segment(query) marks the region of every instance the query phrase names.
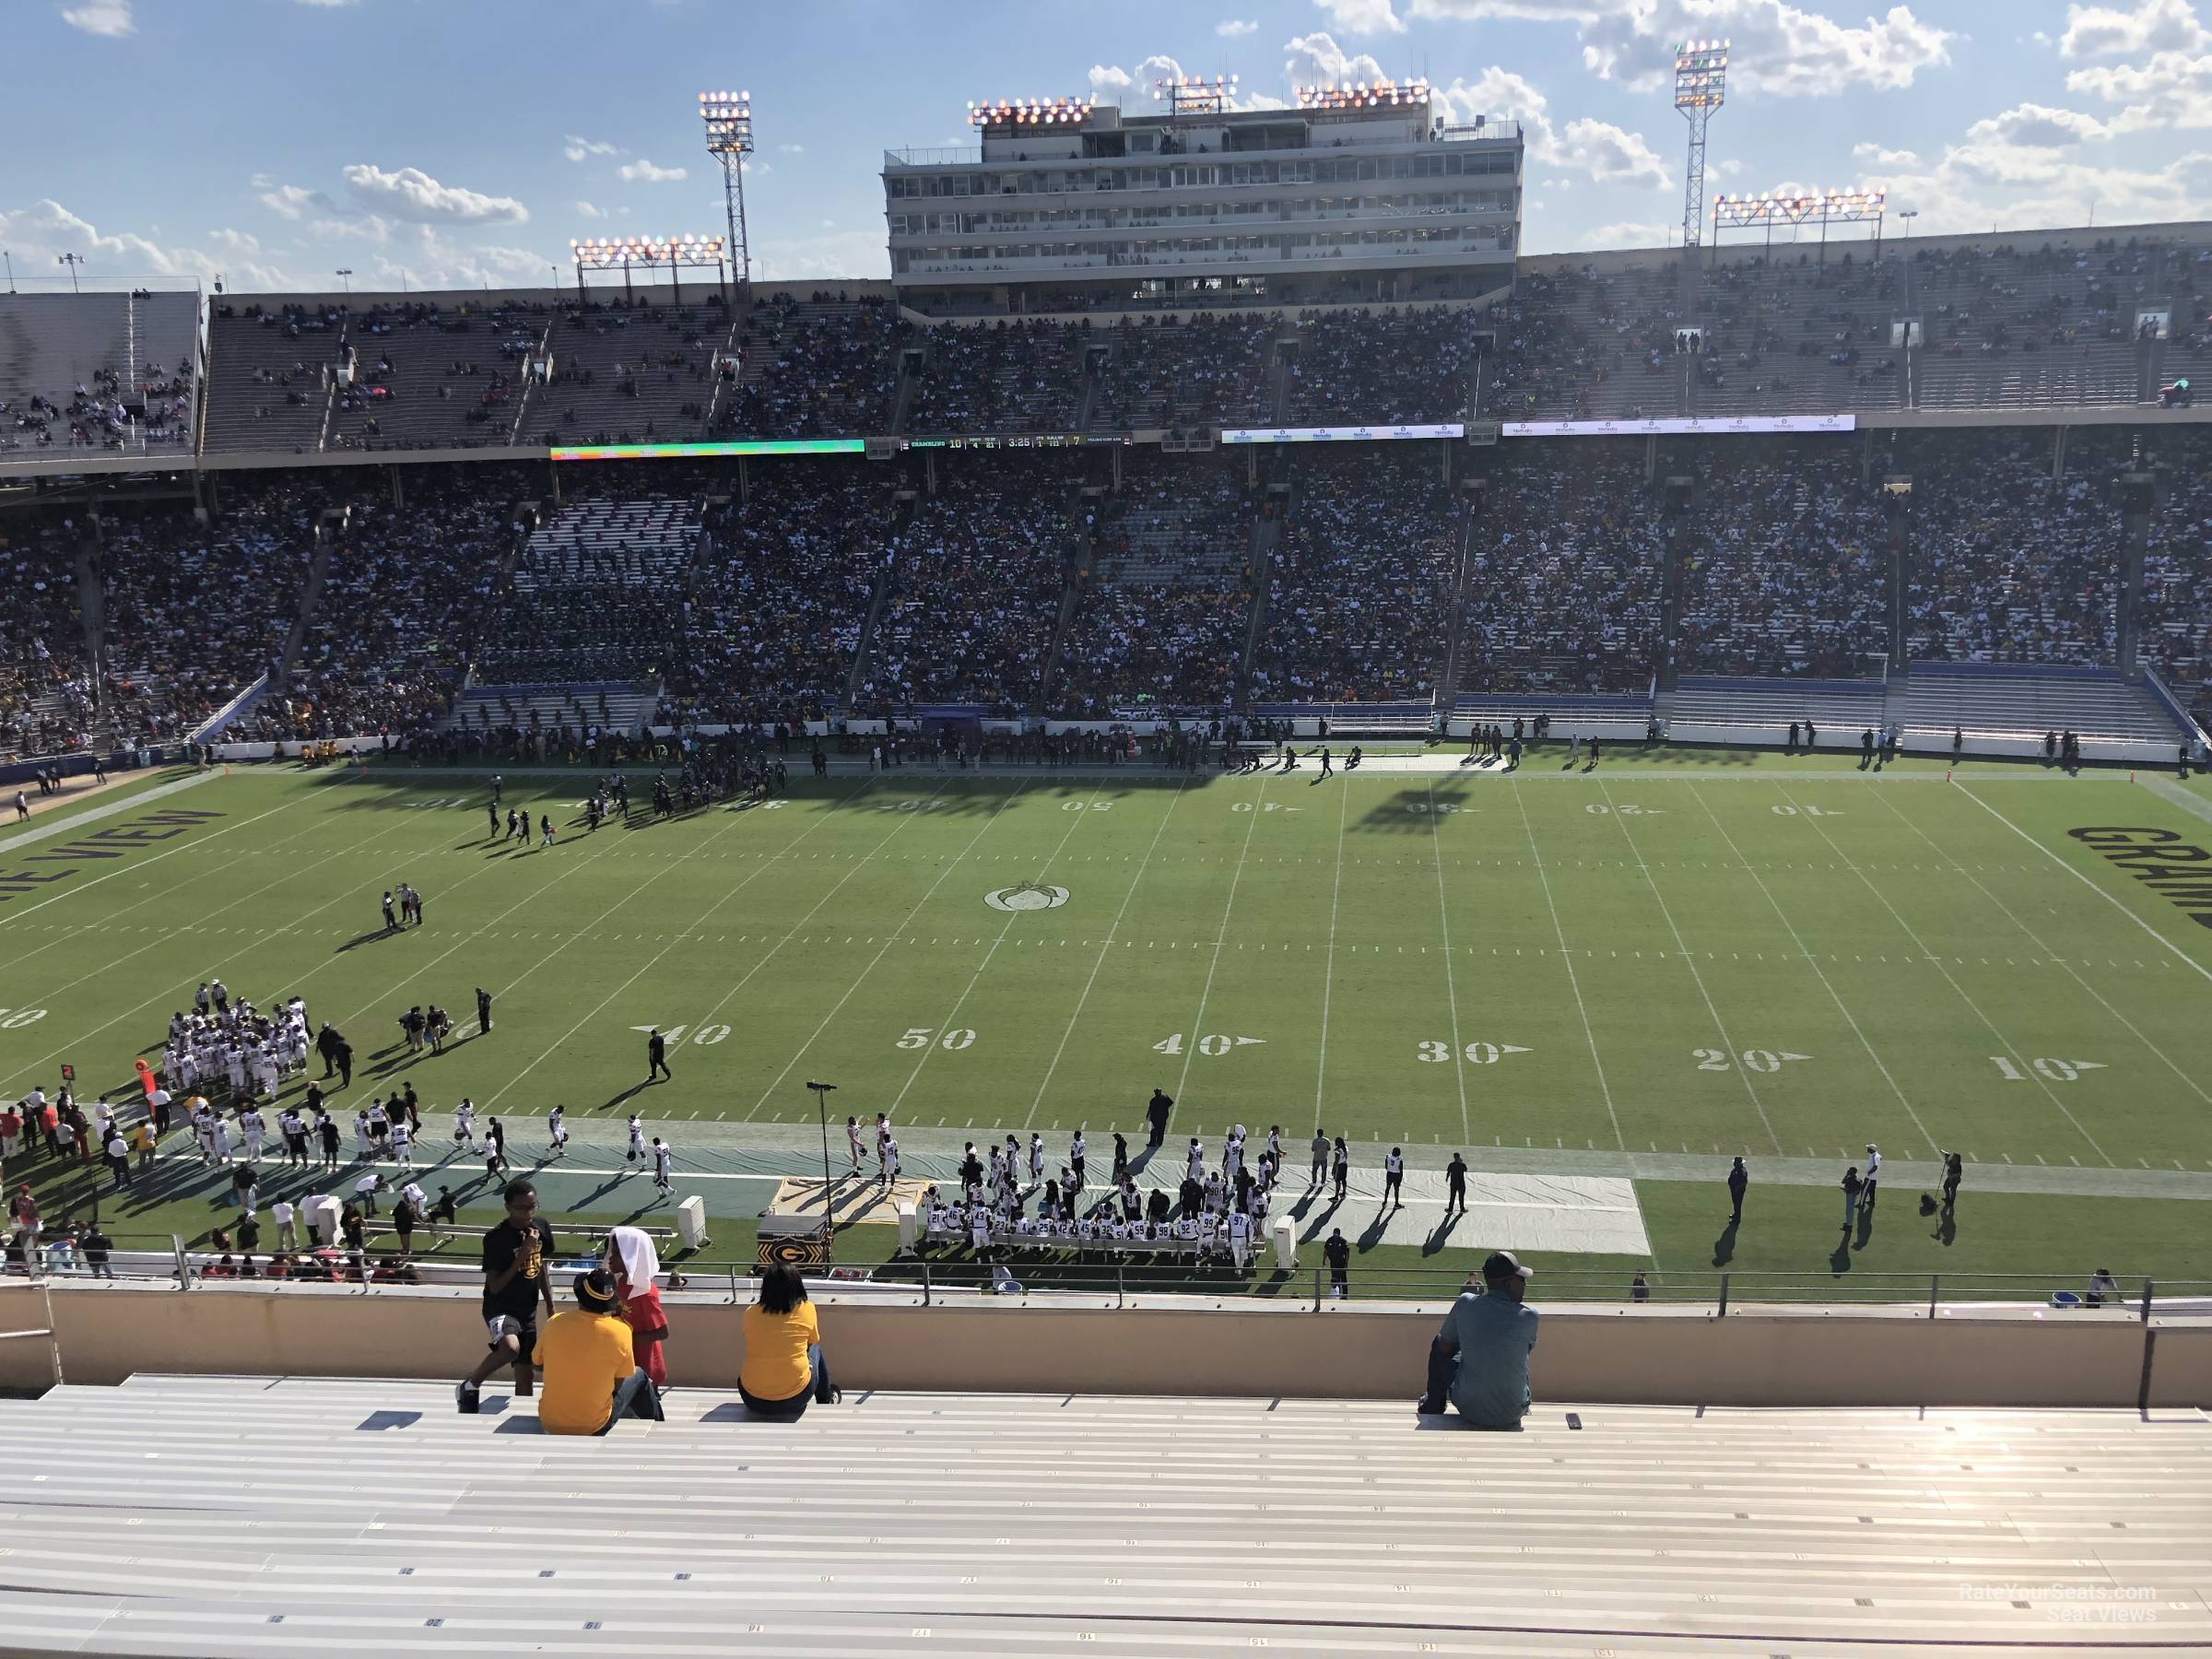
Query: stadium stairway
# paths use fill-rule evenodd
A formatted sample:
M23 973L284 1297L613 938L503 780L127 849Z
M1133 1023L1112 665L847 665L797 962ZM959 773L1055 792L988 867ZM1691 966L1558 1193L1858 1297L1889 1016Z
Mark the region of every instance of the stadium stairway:
M2204 1414L1537 1407L1523 1435L1472 1434L1396 1406L1296 1400L863 1394L786 1426L754 1422L729 1395L676 1390L665 1424L622 1423L606 1441L552 1439L501 1387L465 1418L445 1387L375 1381L138 1376L118 1388L65 1387L0 1406L6 1648L19 1653L303 1653L335 1646L406 1657L454 1652L860 1653L908 1648L964 1654L1185 1653L1263 1644L1274 1652L1844 1655L1934 1647L2029 1653L2110 1641L2183 1648L2212 1640L2212 1421Z

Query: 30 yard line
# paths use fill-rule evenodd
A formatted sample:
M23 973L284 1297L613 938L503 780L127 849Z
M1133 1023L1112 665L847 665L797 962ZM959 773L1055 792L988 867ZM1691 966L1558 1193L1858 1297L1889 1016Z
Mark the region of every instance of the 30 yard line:
M1739 1053L1726 1029L1714 1001L1653 877L1606 786L1601 781L1600 789L1606 804L1607 815L1615 820L1665 921L1675 943L1706 1006L1725 1050L1733 1056ZM1738 1064L1732 1067L1745 1088L1778 1154L1783 1151L1783 1145L1766 1112L1747 1066Z
M1462 1140L1471 1139L1471 1123L1467 1103L1465 1066L1466 1063L1461 1045L1451 938L1438 828L1439 821L1432 782L1427 785L1430 810L1429 817L1437 882L1452 1040L1452 1066L1457 1086L1463 1133Z
M1184 1062L1174 1095L1180 1103L1185 1092L1190 1067L1196 1050L1197 1038L1205 1031L1204 1018L1210 991L1228 935L1230 918L1253 836L1261 817L1268 774L1262 773L1258 792L1253 798L1246 834L1234 867L1196 1012L1184 1050Z
M1183 790L1185 781L1179 779L1175 793L1163 815L1135 877L1108 930L1094 963L1022 1126L1025 1131L1032 1127L1044 1097L1075 1030L1124 918Z
M2006 1053L2018 1059L2021 1054L1949 971L1941 959L1929 948L1881 888L1865 871L1844 855L1818 818L1801 814L1842 864L1864 885L1892 917L1924 959L1930 962ZM2018 1068L2035 1081L2051 1103L2108 1165L2112 1162L2100 1145L2061 1100L2046 1080L2030 1065Z
M980 840L1026 789L1030 779L1025 778L999 802L964 847L945 867L897 926L885 938L882 946L796 1051L748 1112L744 1121L751 1122L865 980L946 879L965 861Z
M1343 841L1350 791L1340 782L1339 791L1340 807L1326 957L1324 963L1324 980L1317 1063L1315 1130L1321 1132L1328 1033L1343 864Z
M960 1013L998 948L1004 943L1022 912L1009 910L1006 920L977 964L947 1017L935 1030L946 1030L955 1029ZM1051 871L1078 826L1094 815L1089 809L1106 785L1101 779L1085 804L1086 810L1069 815L1070 822L1052 853L1038 868L1038 883L1042 886L1042 877ZM922 1049L906 1079L889 1103L888 1112L895 1116L907 1095L938 1046L935 1040Z
M1886 794L1876 791L1885 806L1997 908L2028 938L2042 955L2061 967L2088 994L2132 1033L2155 1056L2203 1100L2212 1105L2212 1096L2119 1009L2110 1003L2069 961L2050 947L2018 914L1921 828L1894 806Z
M1550 914L1561 959L1565 967L1606 1108L1620 1151L1628 1150L1577 975L1565 937L1543 859L1520 790L1519 779L1509 780L1508 787L1519 811L1531 849L1533 862Z
M1752 878L1783 926L1799 956L1806 961L1920 1135L1936 1154L1942 1152L1940 1143L1933 1136L1860 1025L1793 924L1761 876L1743 855L1723 823L1693 782L1688 787L1733 856Z

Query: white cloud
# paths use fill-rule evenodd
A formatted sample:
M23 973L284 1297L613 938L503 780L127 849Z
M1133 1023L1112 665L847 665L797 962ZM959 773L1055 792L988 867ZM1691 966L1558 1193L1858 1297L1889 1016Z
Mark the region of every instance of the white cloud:
M2169 51L2194 52L2212 43L2212 38L2197 18L2190 0L2141 0L2133 9L2099 6L2069 5L2067 28L2059 41L2062 56L2128 55Z
M259 197L260 203L270 211L288 220L300 220L310 207L325 212L335 211L335 205L324 193L292 184L285 184L265 191Z
M592 157L611 155L617 153L617 147L611 143L592 140L577 135L568 135L564 141L563 154L571 162L581 162Z
M1386 78L1379 62L1370 54L1347 53L1327 32L1319 31L1287 41L1283 50L1290 55L1284 64L1286 77L1294 85L1336 84L1348 80L1371 80Z
M588 201L580 199L572 203L573 209L582 218L594 220L604 219L608 217L607 210Z
M398 227L396 222L375 214L369 214L355 219L317 219L310 225L311 231L316 236L330 240L360 240L379 246L388 244Z
M1585 173L1596 183L1663 186L1670 182L1667 169L1643 137L1612 124L1582 117L1569 121L1562 131L1551 117L1547 99L1524 77L1497 65L1487 66L1473 81L1457 79L1435 94L1455 123L1469 123L1477 115L1518 119L1530 159L1544 166Z
M1406 26L1394 13L1391 0L1314 0L1315 5L1328 13L1334 26L1347 34L1360 36L1386 32L1405 32Z
M457 186L447 186L418 168L406 167L391 172L371 164L349 164L341 171L354 194L364 203L403 219L424 223L442 222L461 224L520 224L528 220L527 209L516 198L486 194Z
M887 247L880 228L831 232L810 237L764 239L754 243L755 278L774 281L884 278L889 275Z
M1231 94L1230 102L1232 108L1244 111L1280 111L1291 107L1287 100L1270 94L1239 91Z
M1578 238L1578 245L1582 250L1597 251L1626 248L1641 249L1670 245L1670 240L1678 229L1677 226L1648 221L1618 221L1592 228Z
M1141 61L1133 71L1094 63L1088 73L1088 81L1093 98L1101 102L1133 102L1150 100L1153 81L1164 78L1180 78L1185 73L1178 61L1164 54L1155 54Z
M1257 20L1230 18L1218 23L1214 31L1218 37L1228 39L1239 39L1256 33L1259 27Z
M663 182L681 181L688 176L688 170L682 167L664 168L653 163L650 159L641 157L637 160L625 164L618 169L618 176L628 182Z
M1853 158L1886 169L1917 169L1923 164L1916 152L1907 149L1891 149L1874 142L1861 142L1853 147Z
M1669 182L1668 171L1643 138L1615 124L1580 117L1567 124L1559 165L1584 170L1595 182L1665 187Z
M804 146L795 143L780 144L776 147L779 152L790 155L804 154Z
M1971 125L1966 135L1970 143L1988 143L2041 148L2061 148L2077 144L2111 137L2111 128L2083 112L2030 102L2020 104Z
M1733 41L1730 77L1733 88L1800 97L1835 95L1854 85L1886 88L1909 88L1921 71L1947 62L1954 33L1920 20L1908 6L1899 5L1854 28L1782 0L1410 0L1415 18L1462 19L1501 18L1574 24L1583 43L1584 66L1601 77L1621 79L1637 90L1649 89L1671 75L1676 43L1686 38L1723 37Z
M2067 76L2067 88L2124 106L2111 124L2115 131L2131 132L2168 127L2187 129L2212 126L2212 53L2194 57L2183 51L2156 52L2145 64L2093 67L2073 71Z
M14 213L0 212L0 238L11 250L19 271L41 265L51 269L59 254L74 252L88 262L79 276L84 288L113 289L142 284L150 278L194 278L209 283L218 275L272 290L295 285L289 274L263 259L259 241L241 232L220 229L207 239L220 251L221 258L197 248L167 246L136 233L105 233L49 197Z
M1093 64L1088 72L1088 83L1093 98L1100 101L1112 101L1115 95L1130 88L1133 84L1132 76L1119 66Z
M98 36L117 38L133 34L135 27L131 9L131 0L82 0L82 4L64 8L60 14L65 21L82 31Z

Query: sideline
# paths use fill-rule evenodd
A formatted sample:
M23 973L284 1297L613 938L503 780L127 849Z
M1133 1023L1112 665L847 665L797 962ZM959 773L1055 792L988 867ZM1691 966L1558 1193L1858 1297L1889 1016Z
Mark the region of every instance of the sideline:
M0 853L68 833L76 829L112 818L222 776L222 772L215 769L194 770L185 775L102 806L85 809L58 819L34 812L32 827L0 841ZM107 786L97 786L87 794L121 787L136 779L112 779Z

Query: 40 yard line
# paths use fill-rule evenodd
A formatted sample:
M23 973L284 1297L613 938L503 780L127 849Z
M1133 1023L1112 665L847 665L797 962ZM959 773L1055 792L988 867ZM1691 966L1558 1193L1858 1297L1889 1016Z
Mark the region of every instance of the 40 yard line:
M1253 797L1250 820L1230 882L1207 971L1184 1053L1184 1065L1180 1075L1175 1097L1179 1102L1185 1093L1190 1067L1196 1050L1196 1039L1205 1030L1204 1017L1223 946L1228 937L1230 918L1253 836L1261 817L1268 774L1262 773L1258 794Z

